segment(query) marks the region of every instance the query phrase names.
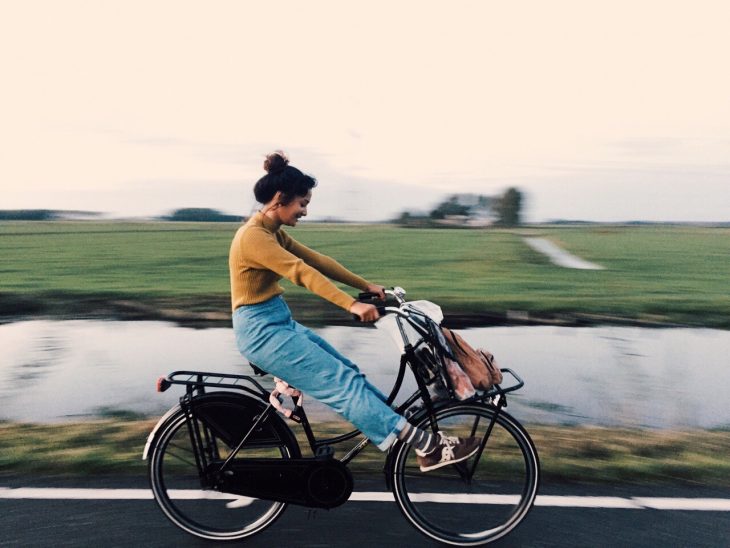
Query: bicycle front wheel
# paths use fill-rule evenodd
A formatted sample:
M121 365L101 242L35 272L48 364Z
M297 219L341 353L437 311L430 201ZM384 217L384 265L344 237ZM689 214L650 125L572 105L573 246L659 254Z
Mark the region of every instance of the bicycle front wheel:
M475 404L458 404L438 411L435 417L439 430L448 435L463 437L474 436L485 441L483 451L465 461L424 473L420 471L413 448L403 444L399 445L393 458L393 491L397 502L405 517L422 533L440 542L457 546L478 546L497 540L512 531L524 518L534 503L539 484L539 464L537 452L529 436L522 426L511 416L490 406ZM416 426L429 430L429 420L427 416Z
M257 415L263 410L264 405L253 399L231 394L219 393L201 396L193 400L195 420L188 420L182 409L173 414L161 430L150 454L149 471L150 484L156 500L167 517L176 525L192 535L209 540L237 540L252 536L272 524L286 508L286 504L227 493L208 487L198 468L201 449L208 461L222 462L239 443ZM290 429L274 414L264 421L237 454L236 459L257 458L294 458L299 456L299 447ZM194 442L191 427L197 430L198 442ZM194 450L194 443L199 444L199 451Z

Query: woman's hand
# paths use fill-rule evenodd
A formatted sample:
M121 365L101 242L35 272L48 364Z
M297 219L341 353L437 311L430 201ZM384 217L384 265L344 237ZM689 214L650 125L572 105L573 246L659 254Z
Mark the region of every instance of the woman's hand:
M371 304L359 302L356 302L351 306L349 311L353 314L358 316L362 322L374 322L380 318L377 308Z
M366 290L368 292L372 293L377 294L379 299L384 301L386 297L384 291L385 287L380 285L374 284L368 284Z

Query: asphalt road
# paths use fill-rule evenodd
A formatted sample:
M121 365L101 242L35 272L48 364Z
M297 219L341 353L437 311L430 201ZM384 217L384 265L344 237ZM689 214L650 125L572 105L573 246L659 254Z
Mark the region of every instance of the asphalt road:
M77 500L13 499L0 497L0 546L32 547L60 546L151 547L195 547L213 545L181 532L168 522L152 500ZM601 547L605 546L656 547L724 547L730 545L730 511L718 511L594 508L536 506L522 525L496 546L555 547ZM377 546L402 548L436 546L405 522L394 502L350 502L329 512L290 506L272 528L243 544L250 546L327 547ZM560 495L628 497L636 496L697 498L701 497L730 498L730 493L723 490L676 488L594 488L562 487L558 489L543 489L542 495ZM92 487L147 487L141 482L118 482L114 485L89 480L83 484L67 482L34 482L35 486ZM0 486L14 488L31 486L29 482L17 480L0 482Z

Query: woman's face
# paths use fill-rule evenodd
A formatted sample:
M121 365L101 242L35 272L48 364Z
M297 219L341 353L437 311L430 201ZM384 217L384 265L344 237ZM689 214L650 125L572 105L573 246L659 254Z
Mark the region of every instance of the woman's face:
M307 207L311 200L312 196L311 190L304 196L295 196L292 201L285 205L280 205L275 211L280 222L285 225L294 227L300 218L307 215Z

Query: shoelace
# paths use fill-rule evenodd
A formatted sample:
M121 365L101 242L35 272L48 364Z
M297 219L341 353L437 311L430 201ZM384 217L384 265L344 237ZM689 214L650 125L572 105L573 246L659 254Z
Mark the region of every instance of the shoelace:
M451 460L455 458L454 450L453 449L453 445L447 444L445 444L442 449L442 452L440 462Z
M456 436L448 436L440 432L439 433L439 434L442 440L451 444L456 444L459 442L459 438Z
M455 457L454 451L454 447L458 442L458 438L454 436L446 436L441 433L441 440L442 450L440 462L442 462L456 458Z

